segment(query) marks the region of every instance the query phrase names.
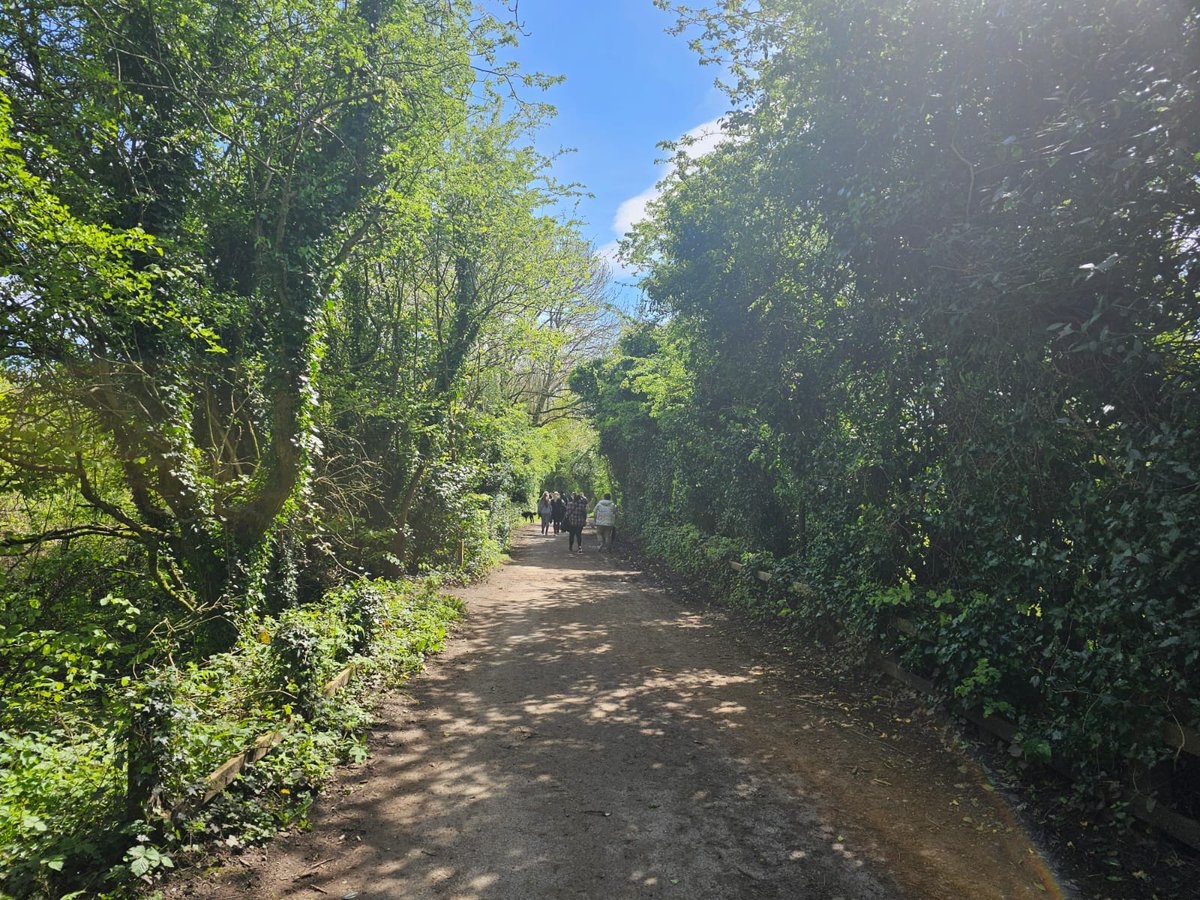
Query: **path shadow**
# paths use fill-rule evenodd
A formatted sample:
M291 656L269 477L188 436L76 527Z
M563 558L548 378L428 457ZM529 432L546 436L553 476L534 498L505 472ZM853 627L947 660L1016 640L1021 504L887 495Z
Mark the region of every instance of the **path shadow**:
M294 892L357 890L360 897L749 897L876 898L895 894L806 799L808 788L797 774L764 774L757 753L737 736L754 718L774 715L756 676L708 617L667 600L641 573L590 549L580 556L566 553L565 538L523 534L511 563L483 586L465 592L471 613L451 652L413 685L411 704L375 730L369 776L371 788L321 808L315 827L344 835L347 859L296 885Z

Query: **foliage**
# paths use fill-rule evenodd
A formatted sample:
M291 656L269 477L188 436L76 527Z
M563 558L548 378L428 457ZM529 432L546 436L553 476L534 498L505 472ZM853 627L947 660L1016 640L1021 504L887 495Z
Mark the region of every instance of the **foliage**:
M1057 760L1097 785L1131 763L1152 764L1168 755L1158 736L1164 719L1200 725L1199 552L1181 524L1200 518L1196 319L1200 296L1195 135L1200 132L1200 18L1189 4L1142 2L939 4L845 0L767 1L679 11L681 30L696 29L696 46L732 71L726 141L706 157L681 153L660 197L623 250L644 269L653 320L626 331L613 355L580 368L573 383L591 410L624 501L652 550L695 572L703 533L772 555L782 584L807 584L800 594L740 585L735 597L787 618L834 622L860 638L877 640L969 703L1016 719L1030 752ZM913 622L915 636L890 628L897 615Z
M516 515L555 473L591 482L594 436L576 416L566 373L604 349L615 320L606 299L607 270L569 222L549 211L572 193L553 181L533 139L552 110L537 95L556 81L498 61L520 29L470 0L115 1L55 4L24 0L0 7L0 666L3 787L0 810L4 889L21 895L56 890L116 862L115 874L147 880L175 862L161 810L191 800L200 776L265 729L285 729L286 741L245 778L246 794L226 797L175 836L185 841L264 834L301 815L295 798L319 784L335 758L360 752L354 736L367 711L350 693L329 701L320 688L349 660L382 679L397 678L437 642L448 611L429 598L408 605L403 589L361 587L362 577L475 578L502 557Z
M178 669L165 664L138 679L134 696L118 681L103 685L101 702L150 710L153 701L157 762L148 772L157 809L179 811L165 836L141 821L113 831L125 800L123 755L128 752L114 732L53 730L19 736L0 734L0 757L4 762L0 810L0 861L6 874L0 885L8 893L35 894L76 885L96 885L108 862L125 853L110 877L129 875L147 880L173 865L173 854L218 838L245 841L268 836L303 820L303 813L336 762L362 758L362 730L369 721L374 686L381 680L396 684L420 668L426 655L438 651L459 611L458 601L437 593L437 581L417 582L359 581L334 590L321 601L246 625L244 639L233 650ZM262 734L284 731L285 741L208 807L197 806L207 775ZM321 688L349 664L357 672L349 687L328 698Z
M9 893L30 893L62 873L70 861L71 868L101 865L108 847L103 836L123 793L121 771L114 765L115 747L102 735L75 735L65 732L19 735L5 732L0 737L0 866L6 874L0 888Z

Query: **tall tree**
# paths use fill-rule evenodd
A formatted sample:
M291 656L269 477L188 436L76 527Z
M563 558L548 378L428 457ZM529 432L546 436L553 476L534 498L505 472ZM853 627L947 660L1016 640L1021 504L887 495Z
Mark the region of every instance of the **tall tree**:
M467 114L476 77L472 59L486 58L499 34L466 3L146 3L137 0L96 5L18 4L4 7L3 68L27 165L54 181L58 194L82 221L119 229L140 228L155 235L155 250L135 262L153 288L133 311L100 294L37 297L42 330L5 347L11 364L52 366L65 401L82 406L112 442L128 489L128 507L105 508L156 547L153 567L221 638L229 612L262 575L273 529L294 511L317 448L315 414L326 311L352 253L377 233L381 216L406 200L406 187ZM20 258L4 261L23 289L36 293L37 277ZM90 463L81 457L76 467L87 496Z
M546 180L547 161L528 147L530 122L471 120L444 145L445 156L423 172L423 189L432 200L419 216L404 208L383 224L389 240L358 255L346 279L344 309L331 335L333 358L330 401L334 409L335 442L342 448L361 446L373 463L373 473L357 473L363 492L362 515L377 533L388 533L387 550L396 568L409 565L410 512L436 467L456 454L466 426L464 412L499 401L498 385L513 382L512 371L533 353L553 364L563 345L567 319L596 308L603 283L589 248L545 210L558 189ZM530 410L535 428L546 416Z

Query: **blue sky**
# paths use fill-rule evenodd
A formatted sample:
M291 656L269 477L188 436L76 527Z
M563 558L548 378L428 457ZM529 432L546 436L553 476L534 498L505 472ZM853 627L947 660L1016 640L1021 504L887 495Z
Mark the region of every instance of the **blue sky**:
M586 222L585 233L598 247L610 246L643 206L665 169L656 163L664 154L655 145L699 129L716 134L714 122L726 108L726 98L712 85L719 69L701 65L683 38L665 33L674 18L646 0L520 0L517 13L526 33L515 55L523 70L565 75L567 82L552 89L546 97L559 113L538 139L538 148L549 155L563 147L576 150L559 158L554 169L559 181L582 183L595 197L583 199L578 210ZM616 272L619 280L629 280L624 273Z

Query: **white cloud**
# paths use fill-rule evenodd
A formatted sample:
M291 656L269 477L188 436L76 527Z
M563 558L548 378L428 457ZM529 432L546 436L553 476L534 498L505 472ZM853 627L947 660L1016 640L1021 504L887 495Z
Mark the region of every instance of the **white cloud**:
M599 258L608 264L614 275L621 276L628 276L630 273L622 265L618 257L618 243L614 240L598 248L596 253Z
M714 150L721 144L730 137L721 118L717 118L699 125L687 132L685 139L691 143L686 149L687 155L693 159L701 158Z
M596 250L596 254L602 259L612 264L615 264L615 255L618 249L617 241L615 240L601 246Z
M626 235L635 225L646 217L648 206L662 194L661 183L676 169L672 162L660 163L657 182L638 194L621 202L614 216L611 227L615 240L601 248L601 252L610 262L616 274L627 277L634 274L623 266L616 256L618 240ZM730 137L719 118L699 124L679 139L681 147L689 158L698 159L710 153Z
M661 191L657 185L647 189L639 194L623 201L618 208L611 227L614 233L619 237L623 236L631 230L635 225L646 217L648 205L661 195Z

